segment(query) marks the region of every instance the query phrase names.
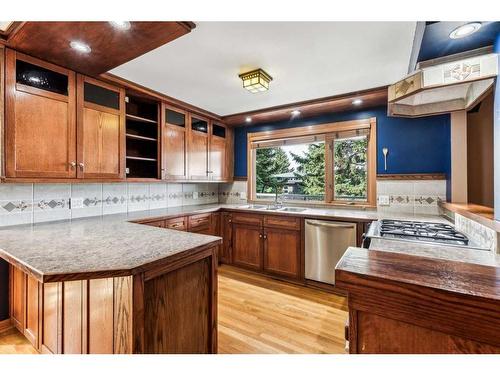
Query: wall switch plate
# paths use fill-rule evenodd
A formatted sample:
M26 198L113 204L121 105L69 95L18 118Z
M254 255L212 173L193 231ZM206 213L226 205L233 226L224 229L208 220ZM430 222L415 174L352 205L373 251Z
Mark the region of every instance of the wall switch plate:
M194 200L198 199L198 192L193 192L193 199L196 199Z
M247 200L245 199L247 199L247 195L246 192L241 192L240 194L240 198L243 199Z
M378 202L380 206L389 206L390 204L389 196L387 195L379 195L378 198Z
M83 204L84 200L83 198L71 198L70 201L70 205L71 209L78 208L83 208L84 202Z

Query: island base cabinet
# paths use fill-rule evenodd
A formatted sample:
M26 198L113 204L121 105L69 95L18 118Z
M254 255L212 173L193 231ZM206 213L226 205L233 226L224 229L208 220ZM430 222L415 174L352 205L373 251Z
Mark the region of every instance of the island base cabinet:
M25 335L39 352L49 354L80 354L185 353L217 353L217 259L218 245L210 245L199 249L187 255L180 253L160 261L142 272L129 276L42 283L12 265L10 273L11 301L11 320L16 328Z

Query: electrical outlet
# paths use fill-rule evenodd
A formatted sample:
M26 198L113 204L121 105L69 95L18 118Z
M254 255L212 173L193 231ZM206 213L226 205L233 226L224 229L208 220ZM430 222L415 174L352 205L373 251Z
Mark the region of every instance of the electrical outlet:
M198 199L198 192L193 192L193 199L196 200Z
M378 198L378 202L380 206L389 206L390 204L389 196L387 195L379 195Z
M245 200L247 199L247 195L246 192L241 192L240 194L240 198Z
M76 208L83 208L83 203L84 199L82 198L71 198L70 203L71 209Z

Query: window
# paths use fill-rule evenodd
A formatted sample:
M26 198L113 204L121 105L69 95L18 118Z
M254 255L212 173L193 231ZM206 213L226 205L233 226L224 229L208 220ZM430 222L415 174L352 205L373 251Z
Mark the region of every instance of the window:
M375 153L376 137L375 118L366 120L361 120L257 133L248 134L249 164L249 184L248 189L251 200L272 201L278 193L283 200L298 202L342 204L369 206L375 205Z

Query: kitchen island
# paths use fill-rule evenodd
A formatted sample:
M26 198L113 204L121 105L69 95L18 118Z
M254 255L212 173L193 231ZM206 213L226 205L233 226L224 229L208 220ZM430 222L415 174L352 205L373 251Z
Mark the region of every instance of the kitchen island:
M183 232L131 223L129 215L113 215L79 220L14 227L1 230L0 256L10 264L11 321L31 342L38 351L45 353L214 353L217 349L217 251L222 241L219 237Z
M409 243L382 241L369 249L349 248L337 265L335 270L337 286L347 292L349 311L347 337L350 353L500 353L500 257L487 252L432 245L419 245ZM385 249L384 244L393 247Z

